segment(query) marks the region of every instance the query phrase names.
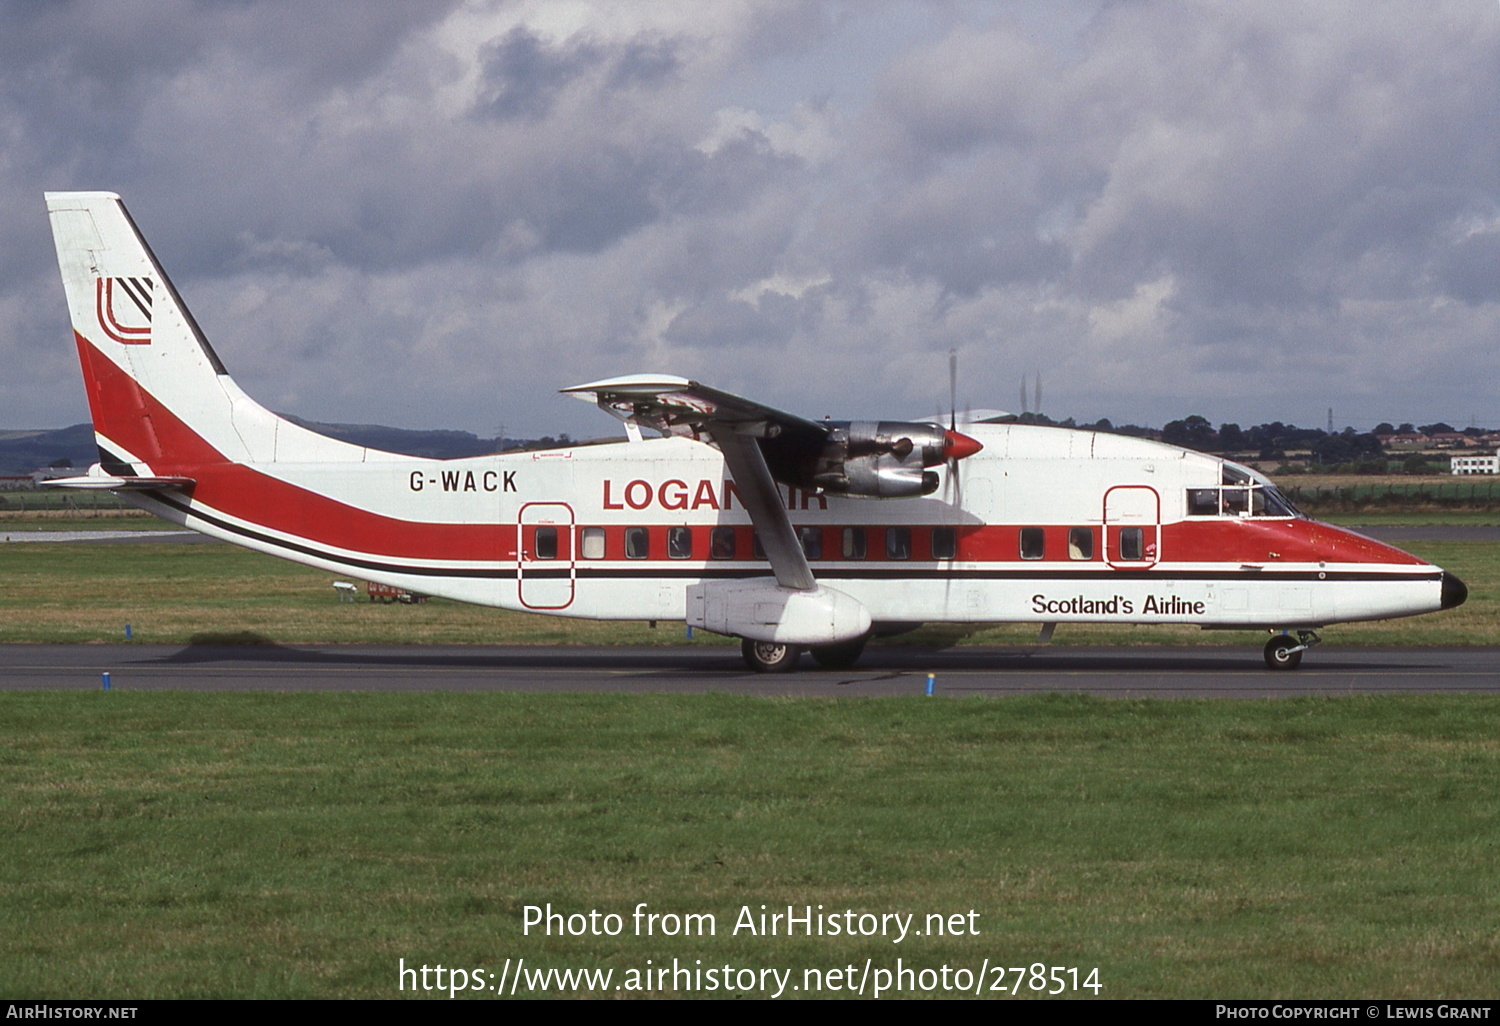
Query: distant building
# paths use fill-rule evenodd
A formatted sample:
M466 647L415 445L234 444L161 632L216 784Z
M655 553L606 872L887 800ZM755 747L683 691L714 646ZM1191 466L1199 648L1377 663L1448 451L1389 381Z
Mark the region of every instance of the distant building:
M1477 444L1469 439L1462 432L1436 432L1429 435L1432 445L1439 447L1452 447Z
M1431 440L1427 435L1419 433L1407 433L1403 434L1384 434L1376 436L1384 448L1423 448L1431 444Z
M1500 474L1500 456L1494 455L1483 456L1471 455L1451 456L1451 473L1458 476L1479 475L1495 475Z

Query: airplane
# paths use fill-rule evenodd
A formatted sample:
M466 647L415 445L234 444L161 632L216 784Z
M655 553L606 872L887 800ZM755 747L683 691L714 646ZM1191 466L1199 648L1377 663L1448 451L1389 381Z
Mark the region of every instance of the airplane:
M890 421L813 421L677 376L641 373L562 388L624 421L625 440L443 461L385 452L325 437L266 410L236 385L115 193L52 192L46 198L100 457L83 475L48 482L56 487L107 490L168 521L260 552L410 591L501 608L580 618L674 621L739 639L745 663L758 672L791 671L805 649L824 667L852 666L869 638L928 624L1036 623L1045 642L1059 623L1172 624L1271 632L1263 657L1272 670L1294 670L1328 624L1384 619L1455 608L1468 597L1460 578L1396 548L1301 515L1268 478L1236 462L1157 442L1100 432L1010 423Z

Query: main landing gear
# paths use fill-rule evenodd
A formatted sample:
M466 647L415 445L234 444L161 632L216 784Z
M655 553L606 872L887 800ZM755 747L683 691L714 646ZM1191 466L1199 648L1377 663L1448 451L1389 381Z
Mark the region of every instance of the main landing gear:
M799 646L770 642L764 642L742 639L742 655L748 665L757 672L768 673L789 672L795 668L803 649ZM810 646L809 650L817 664L824 669L843 669L853 666L862 653L867 638L862 637L835 644Z
M1307 630L1299 630L1295 639L1290 634L1285 633L1272 637L1267 643L1264 649L1264 658L1267 665L1271 670L1288 671L1296 669L1300 664L1303 652L1322 641L1315 631Z
M798 646L787 644L754 640L746 638L742 640L742 656L752 670L762 673L782 673L789 672L795 668L800 657L802 649Z

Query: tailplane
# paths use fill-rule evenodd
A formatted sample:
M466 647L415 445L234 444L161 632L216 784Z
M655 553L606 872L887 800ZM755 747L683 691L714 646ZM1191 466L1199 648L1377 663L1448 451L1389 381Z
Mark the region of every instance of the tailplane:
M168 477L185 467L222 462L268 463L280 460L335 462L363 459L365 450L314 433L282 419L253 401L236 385L155 258L118 195L102 192L46 193L48 209L100 455L99 472L108 477Z

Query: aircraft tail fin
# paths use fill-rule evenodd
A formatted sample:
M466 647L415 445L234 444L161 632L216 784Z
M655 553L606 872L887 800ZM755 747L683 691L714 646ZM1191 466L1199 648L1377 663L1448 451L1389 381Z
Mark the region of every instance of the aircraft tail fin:
M188 465L229 461L261 463L283 459L341 461L363 459L364 450L302 429L256 404L235 384L140 233L118 195L104 192L46 193L49 214L104 472L113 475L150 476Z

